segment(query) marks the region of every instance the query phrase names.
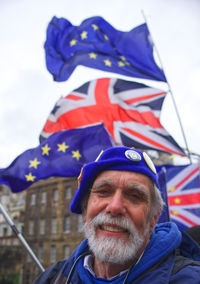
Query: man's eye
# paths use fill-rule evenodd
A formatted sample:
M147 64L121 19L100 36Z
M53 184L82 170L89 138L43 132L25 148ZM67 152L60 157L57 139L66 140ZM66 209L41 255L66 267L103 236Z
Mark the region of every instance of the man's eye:
M104 196L102 195L105 195L109 194L109 190L107 189L94 189L93 192L94 193Z
M141 196L140 196L136 194L131 194L131 197L137 199L141 199Z
M110 192L106 189L102 189L98 191L98 193L103 195L104 194L108 194Z
M130 194L130 198L135 201L142 202L146 200L146 197L144 195L140 194Z

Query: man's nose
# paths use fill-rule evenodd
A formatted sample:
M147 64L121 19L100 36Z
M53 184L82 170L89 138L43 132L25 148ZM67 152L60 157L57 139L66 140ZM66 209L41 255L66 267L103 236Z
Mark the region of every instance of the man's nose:
M113 216L121 215L125 214L126 211L123 197L121 192L120 191L116 191L112 197L110 199L108 204L106 208L106 213L108 213L112 215Z

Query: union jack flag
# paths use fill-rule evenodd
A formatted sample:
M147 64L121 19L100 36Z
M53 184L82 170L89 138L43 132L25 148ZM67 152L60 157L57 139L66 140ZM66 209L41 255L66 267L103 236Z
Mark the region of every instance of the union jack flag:
M184 155L183 151L175 141L162 126L160 122L160 111L166 94L164 91L147 86L136 82L113 78L103 78L89 81L66 96L60 98L49 115L40 137L40 142L53 133L66 129L74 129L82 127L89 126L99 123L103 123L106 128L109 132L117 145L123 145L143 149L150 149Z
M200 225L200 173L198 164L192 164L184 166L169 166L166 170L167 187L169 208L170 212L171 221L174 221L178 225L180 229L185 230L189 227L197 225Z

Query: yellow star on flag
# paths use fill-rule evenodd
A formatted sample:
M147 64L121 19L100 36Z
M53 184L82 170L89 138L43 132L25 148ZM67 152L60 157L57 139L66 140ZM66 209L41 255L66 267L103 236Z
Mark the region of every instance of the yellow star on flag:
M118 65L121 67L125 66L125 63L121 61L120 62L119 60Z
M81 34L81 38L84 39L88 38L87 37L87 32L85 31L84 30Z
M177 189L175 187L171 187L169 191L172 192L173 192Z
M94 30L98 30L99 28L97 25L93 24L92 25L92 26Z
M111 67L112 64L110 60L109 59L105 59L107 60L104 60L105 65Z
M92 52L90 52L89 55L90 58L95 59L96 59L97 55L96 53Z
M78 161L80 159L82 155L80 154L79 150L75 151L72 151L73 157L74 159L75 157Z
M175 198L174 202L177 204L180 204L181 202L180 198Z
M77 42L77 40L73 39L70 41L70 46L72 46L76 44Z
M104 36L105 40L109 40L108 36L104 34Z
M29 175L25 175L27 181L32 181L33 182L34 181L36 177L32 175L32 173L27 174Z
M30 163L29 168L34 167L36 170L37 168L37 167L41 162L36 159L38 158L33 159L35 160L30 160L29 163Z
M172 211L172 214L176 216L180 215L179 214L178 211L174 211L176 210Z
M62 144L57 144L58 148L57 151L67 152L66 151L66 149L70 147L67 145L66 144L64 141Z
M126 61L126 58L124 56L120 56L120 57L122 61Z
M47 145L49 144L45 144L45 146L40 148L42 149L42 155L47 155L48 157L49 153L49 151L52 149Z

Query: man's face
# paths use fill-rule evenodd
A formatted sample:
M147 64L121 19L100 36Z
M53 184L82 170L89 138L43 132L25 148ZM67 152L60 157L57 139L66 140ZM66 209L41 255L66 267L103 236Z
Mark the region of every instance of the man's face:
M146 176L142 174L125 171L119 171L110 170L101 173L95 180L92 187L88 202L87 208L83 215L84 220L86 223L86 236L89 241L89 245L96 251L96 246L99 251L95 252L101 257L102 261L106 261L107 256L113 255L109 260L118 262L127 260L136 256L139 250L143 250L148 242L149 238L149 234L155 224L155 220L150 218L151 202L150 189L152 186L152 181ZM121 257L122 253L129 254L128 256ZM121 252L117 251L120 245ZM119 260L116 260L118 255Z

